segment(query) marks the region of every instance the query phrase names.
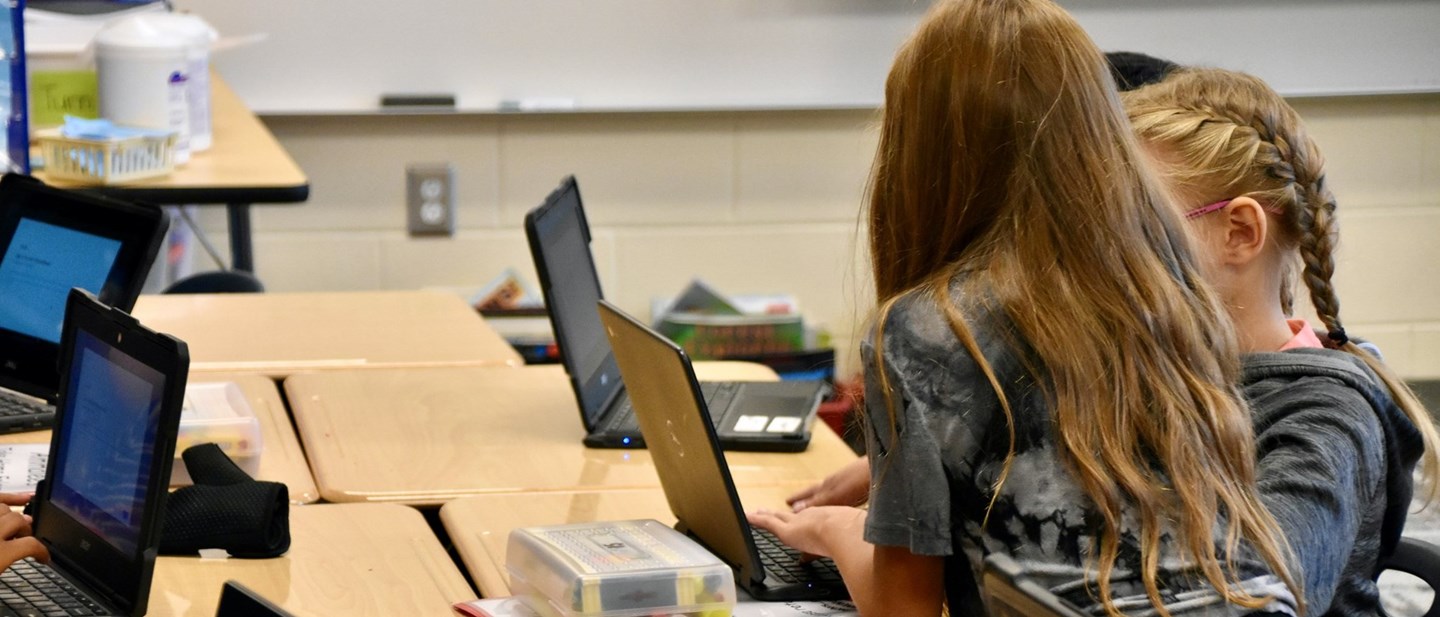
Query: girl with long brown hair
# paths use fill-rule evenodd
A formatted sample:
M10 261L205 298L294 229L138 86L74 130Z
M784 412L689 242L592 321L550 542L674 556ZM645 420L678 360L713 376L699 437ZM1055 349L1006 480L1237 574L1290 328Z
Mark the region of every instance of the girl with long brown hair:
M868 228L878 302L873 334L864 345L872 484L869 511L837 506L752 514L752 521L803 551L834 557L863 615L937 615L945 599L953 615L984 612L973 572L987 552L1008 552L1038 581L1069 599L1110 615L1131 611L1177 614L1297 613L1302 606L1280 533L1255 494L1255 448L1248 410L1240 398L1238 350L1219 302L1203 283L1179 213L1151 175L1128 125L1099 51L1070 16L1049 0L956 0L939 2L900 51L888 79L880 142L871 183Z
M1349 339L1340 319L1338 298L1331 283L1338 232L1335 198L1327 185L1322 154L1294 109L1257 77L1219 69L1184 69L1155 84L1123 95L1133 125L1190 222L1207 274L1235 322L1244 359L1244 388L1253 408L1259 443L1259 485L1262 497L1291 539L1306 585L1306 600L1313 614L1355 615L1380 613L1375 563L1396 546L1412 499L1412 470L1423 452L1427 502L1435 499L1440 470L1434 420L1408 387L1376 357ZM1293 288L1297 273L1309 292L1310 301L1325 329L1323 342L1304 319L1293 318Z

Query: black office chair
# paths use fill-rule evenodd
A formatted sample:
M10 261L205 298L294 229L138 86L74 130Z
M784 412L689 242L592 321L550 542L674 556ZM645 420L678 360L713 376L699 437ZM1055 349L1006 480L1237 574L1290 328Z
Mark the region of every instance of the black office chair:
M264 286L255 276L245 271L233 270L222 270L201 273L178 280L161 292L165 294L224 293L256 293L264 291Z
M1407 573L1421 579L1436 593L1431 605L1422 617L1440 617L1440 547L1417 539L1409 538L1402 538L1394 553L1380 563L1380 571L1395 571Z

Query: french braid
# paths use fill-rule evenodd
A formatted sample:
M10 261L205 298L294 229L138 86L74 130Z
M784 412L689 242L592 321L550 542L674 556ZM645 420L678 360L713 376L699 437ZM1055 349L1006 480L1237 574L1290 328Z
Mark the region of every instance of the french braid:
M1298 258L1299 278L1304 283L1317 315L1328 331L1329 345L1360 357L1383 382L1392 397L1423 434L1426 452L1420 464L1427 502L1440 501L1440 439L1433 418L1403 380L1371 354L1350 341L1340 318L1340 301L1332 283L1339 232L1336 216L1337 200L1327 185L1323 155L1308 135L1298 114L1260 79L1242 73L1213 69L1182 69L1161 82L1124 95L1134 129L1145 142L1162 146L1180 162L1166 172L1180 189L1199 198L1212 201L1246 195L1265 205L1277 221L1279 244ZM1283 310L1289 315L1293 309L1295 273L1287 270L1279 293Z

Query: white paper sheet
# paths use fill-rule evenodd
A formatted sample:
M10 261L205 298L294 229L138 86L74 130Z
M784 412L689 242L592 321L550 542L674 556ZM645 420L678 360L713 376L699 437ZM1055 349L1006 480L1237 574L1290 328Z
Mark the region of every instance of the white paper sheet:
M0 446L0 492L17 493L26 493L34 491L37 483L44 478L50 448L49 444L8 444Z
M732 617L858 617L858 613L852 603L847 601L798 602L760 602L750 599L742 594L741 599L732 612Z

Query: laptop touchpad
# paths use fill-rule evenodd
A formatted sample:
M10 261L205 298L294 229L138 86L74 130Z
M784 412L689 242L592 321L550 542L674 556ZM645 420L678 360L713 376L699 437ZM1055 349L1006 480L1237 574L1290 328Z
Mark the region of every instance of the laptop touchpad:
M797 403L796 397L776 394L742 392L735 400L732 413L727 414L720 432L741 435L781 434L795 434L801 432L804 423L802 418L796 415Z

